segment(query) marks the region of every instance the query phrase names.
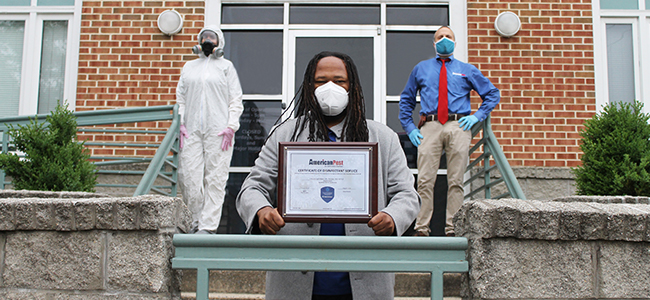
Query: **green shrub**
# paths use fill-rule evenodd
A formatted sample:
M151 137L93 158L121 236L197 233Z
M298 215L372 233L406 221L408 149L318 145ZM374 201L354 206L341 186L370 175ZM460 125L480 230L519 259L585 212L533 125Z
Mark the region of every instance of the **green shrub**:
M650 196L650 126L648 122L650 115L642 113L643 106L641 102L629 103L614 102L604 107L604 111L585 122L585 129L581 130L582 141L581 148L584 154L581 159L582 165L572 170L576 176L577 193L583 195L615 195Z
M67 105L63 106L59 103L54 111L45 118L47 123L39 123L37 118L31 119L30 124L16 128L11 125L8 132L17 150L25 154L24 160L15 154L0 154L0 168L4 170L6 174L12 177L14 188L18 190L75 191L94 192L97 177L95 166L88 160L89 156L82 143L78 143L76 131L77 127L76 117L67 109Z

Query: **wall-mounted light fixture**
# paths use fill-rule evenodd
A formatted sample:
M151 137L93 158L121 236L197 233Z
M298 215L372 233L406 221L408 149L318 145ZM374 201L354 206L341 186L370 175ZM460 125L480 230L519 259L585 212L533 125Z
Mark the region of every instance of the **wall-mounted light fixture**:
M181 15L177 11L173 10L164 10L159 16L157 20L157 24L160 31L169 36L173 35L177 33L182 29L183 23L183 19Z
M515 35L519 31L521 27L521 22L518 16L514 12L506 11L508 12L503 12L498 15L495 21L494 26L498 34L503 37L511 37Z

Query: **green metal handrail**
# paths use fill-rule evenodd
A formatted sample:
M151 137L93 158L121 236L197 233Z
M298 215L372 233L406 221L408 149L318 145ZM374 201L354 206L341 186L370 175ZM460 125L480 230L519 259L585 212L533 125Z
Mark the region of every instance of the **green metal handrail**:
M148 167L147 170L135 191L133 196L148 194L151 189L159 193L163 192L158 188L153 186L155 180L158 176L173 183L171 194L176 197L176 183L178 179L176 170L178 166L178 150L179 148L178 139L180 127L180 118L178 114L178 105L175 105L173 109L174 118L166 135L161 143L159 148ZM172 166L173 170L172 177L168 177L160 173L164 172L166 164ZM166 156L171 150L174 153L171 160Z
M174 234L175 255L172 259L172 269L197 269L196 300L207 300L209 291L209 270L256 270L279 271L324 271L365 272L426 272L431 274L431 300L443 300L443 273L468 273L468 264L465 252L468 246L468 240L464 237L433 237L429 238L409 237L350 236L246 235L238 235L232 234L220 235Z
M97 170L101 174L118 174L143 175L142 179L138 185L120 184L97 184L101 187L114 187L135 188L135 195L142 195L153 191L170 196L177 196L178 136L180 122L177 110L177 105L162 106L75 112L77 119L78 126L83 127L87 126L172 120L171 126L166 130L134 130L110 128L105 129L91 128L80 128L79 132L97 133L166 134L161 144L106 142L87 142L86 146L139 147L158 147L157 151L153 158L148 156L138 157L96 156L91 157L97 166L103 166L123 164L149 163L147 171L131 171ZM472 136L476 136L479 132L483 131L483 136L470 150L470 155L477 152L482 146L485 151L469 163L468 170L476 169L478 165L478 172L469 178L464 185L468 185L483 176L484 184L467 193L465 198L469 199L483 190L485 198L495 198L510 197L522 199L526 198L491 128L490 116L472 128ZM31 121L29 116L0 118L0 132L7 132L7 124L20 125L26 125ZM504 182L508 191L500 195L492 197L491 192L493 187ZM10 144L7 134L2 134L2 150L4 154L9 150ZM0 182L3 188L11 182L5 182L5 173L0 169ZM154 186L154 182L158 177L170 184L162 186ZM497 168L502 177L493 181L490 175ZM40 120L45 120L46 114L35 115ZM494 160L495 164L491 165L490 159ZM167 171L168 166L172 171Z
M466 186L483 176L484 178L484 184L465 194L465 199L469 199L483 190L485 198L497 198L511 197L525 200L526 198L511 167L508 162L491 128L490 116L488 116L484 121L477 124L472 128L472 137L476 136L479 132L483 131L483 136L470 150L470 156L477 151L483 146L484 151L467 166L468 172L478 166L478 172L469 178L464 184ZM491 192L492 187L503 182L506 186L507 192L497 196L492 197ZM492 181L490 174L496 168L500 172L501 178ZM490 157L495 161L494 165L490 165ZM482 166L479 165L483 162Z
M78 132L99 134L104 133L111 133L165 135L160 145L156 143L128 142L116 142L112 141L102 142L85 142L86 146L120 147L131 148L157 148L156 154L152 157L144 155L131 157L115 156L91 156L90 159L98 166L120 165L142 163L150 163L146 171L105 170L101 169L96 172L102 174L143 175L138 185L132 184L97 184L98 187L110 187L135 188L134 196L146 194L153 190L164 195L177 196L178 136L180 124L180 118L178 114L178 105L161 106L145 107L74 112L77 119ZM7 153L12 147L7 133L10 125L28 125L35 116L40 121L44 122L48 114L39 114L32 116L21 116L0 118L0 134L2 134L2 153ZM114 128L86 128L89 126L149 122L162 121L172 120L171 126L166 130L137 130ZM0 169L0 183L4 189L6 185L12 183L5 180L5 172ZM169 184L154 186L154 181L159 177Z

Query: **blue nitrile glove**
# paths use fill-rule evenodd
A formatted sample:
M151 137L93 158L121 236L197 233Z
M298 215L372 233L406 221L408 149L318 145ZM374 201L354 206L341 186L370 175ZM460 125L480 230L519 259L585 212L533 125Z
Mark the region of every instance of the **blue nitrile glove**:
M411 141L414 146L418 147L421 143L421 141L419 140L423 139L423 136L421 134L419 129L414 129L408 134Z
M473 115L469 115L469 116L462 117L458 122L459 123L459 127L462 127L464 131L466 131L470 129L477 123L478 123L478 118Z

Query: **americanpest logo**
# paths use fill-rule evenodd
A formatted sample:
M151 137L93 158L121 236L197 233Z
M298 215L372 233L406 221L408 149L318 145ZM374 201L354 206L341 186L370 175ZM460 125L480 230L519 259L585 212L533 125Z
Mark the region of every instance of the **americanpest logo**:
M322 187L320 193L322 200L328 203L334 198L335 194L335 190L334 188L329 186L324 186L326 187Z
M309 161L309 165L324 165L339 166L343 166L343 161L341 160L323 160L325 159L320 160L316 160L310 159Z

